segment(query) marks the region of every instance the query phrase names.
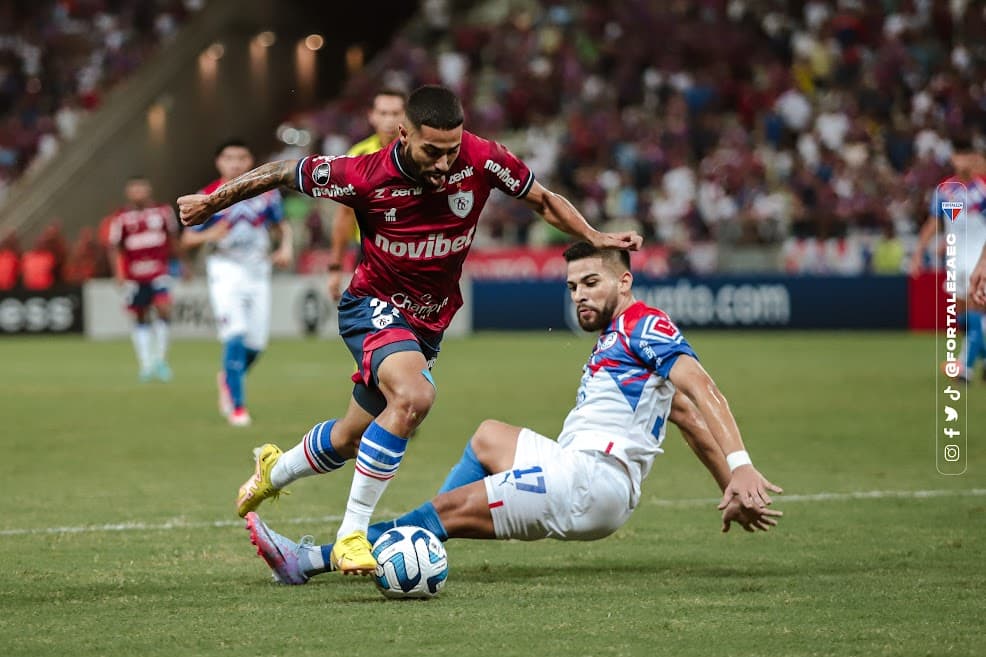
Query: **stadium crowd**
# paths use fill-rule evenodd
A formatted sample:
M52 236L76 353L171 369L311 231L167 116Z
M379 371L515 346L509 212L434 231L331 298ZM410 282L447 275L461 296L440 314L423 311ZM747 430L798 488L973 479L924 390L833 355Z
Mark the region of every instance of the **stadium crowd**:
M487 7L488 12L427 21L417 30L405 32L369 69L351 79L342 98L298 121L322 136L323 152L338 152L365 132L361 111L378 85L412 88L423 83L444 83L465 98L471 130L498 135L526 157L536 172L575 200L589 219L598 225L623 224L640 229L652 240L686 249L694 242L713 239L722 245L779 243L804 238L864 237L874 264L900 272L891 255L902 250L897 235L912 236L925 217L931 190L949 171L950 139L972 134L981 148L986 124L986 51L975 37L986 29L986 9L972 2L937 0L750 2L735 0L653 3L644 1L563 3L546 0ZM488 241L524 244L552 237L531 235L532 216L510 203L492 203L485 221ZM788 245L791 263L803 247Z
M11 181L55 155L61 142L74 138L85 114L98 108L105 93L136 70L158 46L173 35L189 12L202 8L204 0L15 0L0 3L0 202L4 197Z
M722 249L762 245L782 250L782 268L792 272L855 271L900 272L936 184L950 173L951 142L955 137L972 138L978 148L986 147L986 47L976 36L986 31L986 6L966 0L808 0L799 2L728 0L649 2L645 0L563 2L548 0L477 3L423 0L421 19L400 33L388 48L350 78L340 97L289 122L314 134L313 149L336 154L368 134L364 110L379 87L411 89L425 83L445 83L464 98L469 130L498 137L527 160L540 178L573 200L592 223L605 228L632 227L678 254L688 254L697 243L715 242ZM41 148L42 136L62 130L58 115L98 103L98 91L137 65L147 45L168 35L194 2L91 1L12 4L42 8L0 13L1 25L39 23L43 25L0 40L0 112L0 177L16 175ZM477 246L551 243L562 238L544 230L523 207L494 197L487 208ZM302 199L288 199L286 215L299 224L304 248L321 248L328 242L321 209ZM33 59L18 55L17 39L37 44L46 38L70 51ZM94 26L93 33L115 33L115 40L63 37L72 24ZM112 18L93 7L123 6Z

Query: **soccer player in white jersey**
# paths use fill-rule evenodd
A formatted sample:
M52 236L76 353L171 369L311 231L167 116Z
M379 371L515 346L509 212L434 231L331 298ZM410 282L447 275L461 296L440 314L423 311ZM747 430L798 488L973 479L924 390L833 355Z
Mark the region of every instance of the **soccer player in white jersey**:
M271 307L271 266L286 267L293 261L292 232L288 223L282 221L283 213L280 193L275 189L235 204L213 215L207 221L183 232L182 246L193 248L206 244L210 250L207 259L207 281L219 339L223 344L222 368L217 377L220 411L232 426L248 426L252 421L246 407L245 376L267 345L269 334ZM220 176L202 191L207 194L253 168L254 158L246 143L235 139L224 142L216 150L215 164ZM271 254L271 235L279 244Z
M557 442L525 428L487 419L479 427L435 499L396 520L372 524L367 535L372 542L393 525L424 526L444 541L450 538L595 540L609 535L625 523L640 500L641 485L660 453L668 419L686 427L686 437L695 449L711 456L702 459L724 492L720 505L723 532L735 521L749 531L768 530L782 513L768 507L772 502L768 491L781 492L754 468L728 404L686 340L664 312L633 299L628 251L604 250L581 242L567 249L568 285L582 329L602 332L583 371L575 408L569 413ZM331 545L297 544L271 530L253 511L246 516L252 541L280 583L303 584L313 575L331 570Z

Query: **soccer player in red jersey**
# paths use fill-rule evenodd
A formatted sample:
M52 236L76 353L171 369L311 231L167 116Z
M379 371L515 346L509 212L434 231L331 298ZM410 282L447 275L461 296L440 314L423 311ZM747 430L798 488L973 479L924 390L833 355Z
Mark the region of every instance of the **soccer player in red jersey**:
M169 262L176 250L177 222L173 209L167 205L153 202L151 183L144 176L134 176L127 181L125 188L127 206L116 213L110 221L109 238L110 250L109 257L116 280L124 291L127 306L134 318L132 338L140 369L139 380L144 383L156 378L162 381L171 381L172 374L166 360L169 338L169 324L171 312ZM151 320L151 308L155 311L155 318Z
M455 94L444 87L424 86L409 96L397 141L378 152L358 157L317 156L265 164L208 193L178 198L181 220L188 226L200 224L216 212L232 204L281 185L290 186L316 198L331 198L354 209L361 232L363 258L339 304L339 329L358 366L351 403L344 417L316 424L294 449L284 452L271 443L257 449L255 472L240 489L236 509L242 517L297 478L339 469L348 459L355 459L355 471L345 515L331 556L334 567L346 574L370 574L376 566L365 534L372 512L403 457L409 435L423 421L435 399L435 384L430 372L444 331L463 302L458 284L464 262L474 238L479 216L492 190L497 189L524 202L555 227L600 248L638 249L643 239L635 232L603 233L592 228L570 202L539 184L528 167L505 147L464 130L462 106Z

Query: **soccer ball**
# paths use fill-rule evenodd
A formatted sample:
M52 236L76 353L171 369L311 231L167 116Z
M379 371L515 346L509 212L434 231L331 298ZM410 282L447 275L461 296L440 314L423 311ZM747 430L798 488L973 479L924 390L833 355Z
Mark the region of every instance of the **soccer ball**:
M410 526L392 528L380 536L373 546L372 553L378 564L374 576L375 583L385 597L395 599L420 598L432 598L440 592L444 586L448 573L447 555L443 545L434 534L423 528Z

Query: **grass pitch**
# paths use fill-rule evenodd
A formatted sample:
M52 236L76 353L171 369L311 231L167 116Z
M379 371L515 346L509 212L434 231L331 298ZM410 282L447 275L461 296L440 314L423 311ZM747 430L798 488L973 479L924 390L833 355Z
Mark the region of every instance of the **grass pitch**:
M212 342L176 343L172 354L175 382L138 386L130 344L57 339L6 339L0 343L0 492L0 655L492 655L641 656L985 655L986 385L970 386L968 473L944 478L935 470L934 338L892 333L692 333L691 340L730 401L757 466L788 492L775 503L787 513L780 528L767 534L719 533L715 485L672 428L632 520L613 537L593 543L508 543L455 541L449 544L450 578L443 596L428 602L387 602L367 580L325 575L302 587L275 587L232 508L236 489L251 471L250 449L267 440L289 448L316 422L341 413L349 394L350 359L341 342L276 342L263 357L247 383L253 428L228 428L215 411L213 382L220 348ZM570 406L592 338L548 332L536 335L492 334L447 342L435 371L440 396L379 508L381 518L407 510L433 494L479 420L493 416L555 436ZM351 467L340 473L298 481L290 496L261 508L262 517L285 534L331 538L348 494Z

